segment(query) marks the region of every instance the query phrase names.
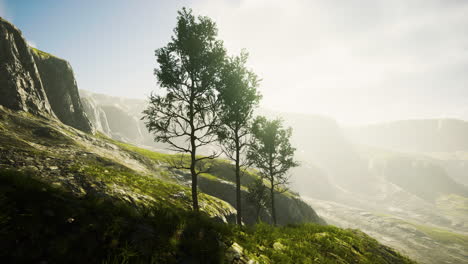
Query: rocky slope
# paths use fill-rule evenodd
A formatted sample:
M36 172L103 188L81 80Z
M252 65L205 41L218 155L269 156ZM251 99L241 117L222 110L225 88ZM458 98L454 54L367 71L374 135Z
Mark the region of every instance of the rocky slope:
M83 108L89 120L95 129L100 132L104 134L109 136L112 134L108 123L106 114L103 109L99 107L95 101L91 98L87 97L81 97Z
M33 56L35 61L47 96L53 111L62 122L73 127L86 132L92 132L93 128L83 109L78 91L78 87L74 75L73 70L69 63L64 60L31 47Z
M365 210L333 202L314 199L306 200L315 207L318 211L329 223L348 228L358 228L385 244L395 248L404 253L421 263L439 264L460 263L468 263L468 235L459 233L455 231L432 225L429 223L422 223L408 220L404 218L388 214L384 214L374 211Z
M44 179L60 185L65 185L78 195L84 195L88 192L115 193L125 194L127 198L121 199L140 200L153 200L147 195L129 192L128 186L121 185L117 191L113 188L109 189L103 183L98 184L93 180L87 183L83 178L82 173L87 173L86 169L112 172L112 168L117 169L121 167L128 168L135 173L139 173L166 180L182 186L190 186L190 178L187 172L170 169L169 160L179 158L173 155L153 152L105 138L94 137L76 130L71 132L57 122L47 121L38 122L33 118L15 114L6 109L1 109L1 135L0 163L3 168L32 169L41 175ZM227 202L231 211L234 201L235 191L232 185L234 178L231 171L230 164L222 161L214 161L213 166L218 167L212 175L204 174L200 189L205 192ZM279 218L279 223L283 224L307 222L323 223L313 210L296 196L278 195L278 211L284 212ZM246 218L247 223L255 223L255 218ZM269 221L270 216L264 215L265 221ZM245 209L252 207L248 202ZM41 152L40 156L35 152ZM97 190L89 186L95 186ZM248 177L257 177L253 175Z
M141 119L142 113L146 106L146 101L137 99L130 99L94 93L80 89L80 95L84 105L86 113L97 130L115 139L152 148L163 149L166 145L154 142L153 137L147 130L144 123Z
M467 189L461 186L459 182L466 182L467 168L463 162L468 162L468 155L464 155L463 152L425 153L406 152L408 149L394 150L365 146L349 137L348 130L341 128L333 119L317 116L277 113L260 109L259 113L271 117L282 117L285 123L293 128L292 142L298 149L297 156L302 165L291 172L293 190L306 197L310 197L324 203L336 203L337 207L356 208L365 212L374 212L388 215L419 224L429 223L445 230L462 235L467 231L468 213L464 208L464 200L468 196ZM144 105L144 101L132 100L88 93L84 98L99 98L98 108L114 103L129 116L134 116L136 121ZM404 229L394 229L394 233L385 231L385 222L376 221L373 235L381 229L382 233L376 236L383 243L394 246L389 240L398 241L403 235ZM415 243L410 246L415 248L407 253L418 257L423 262L430 262L416 254L419 246L422 253L428 247L441 243L444 249L438 252L441 260L450 252L450 245L445 245L435 237L432 244ZM343 220L336 223L345 227L350 226L369 230L364 222L354 221L346 224L346 214L354 211L335 212L331 206L326 215L332 220L334 213ZM223 182L212 194L221 196L228 202L234 198L229 193L233 183ZM141 136L137 132L138 141L127 135L127 142L131 142L149 147L163 148L162 144L157 146L150 142L142 144ZM203 178L200 182L200 188L212 185L210 179ZM397 245L400 250L404 250L407 244L401 243ZM124 130L114 127L118 134L123 134ZM314 207L323 208L319 204L313 203ZM249 215L248 208L244 215ZM445 133L438 135L444 137Z
M0 99L0 104L10 109L19 110L46 117L57 117L64 123L86 132L92 132L93 128L82 108L77 86L70 64L66 61L28 46L20 31L10 23L0 18L0 92L2 95Z
M30 50L21 32L14 26L0 17L0 105L3 105L11 109L24 111L39 115L50 117L54 115L46 95L40 75Z
M190 180L187 172L173 169L170 161L181 156L154 152L112 139L100 133L92 134L93 128L83 110L87 110L97 129L113 137L131 142L154 144L139 118L144 104L138 101L120 103L114 98L106 102L106 96L94 96L81 104L72 70L68 62L41 51L29 48L18 30L8 22L0 20L0 65L2 98L0 105L0 230L0 256L7 263L280 263L309 263L310 259L322 263L414 263L390 248L379 243L361 232L327 226L309 205L292 192L277 195L278 223L287 226L279 228L264 224L242 228L227 224L235 219L232 165L227 161L215 160L208 165L216 168L212 174L200 174L200 214L191 213ZM252 224L257 219L251 218L252 205L245 201L245 223ZM242 189L246 190L246 184L259 176L252 170L244 177ZM267 208L263 208L262 220L268 222L270 218Z
M293 187L304 197L313 197L312 206L331 223L344 227L359 228L377 238L381 242L396 248L424 263L442 263L448 259L455 263L466 263L466 251L452 249L466 246L457 237L467 235L468 213L466 203L468 196L468 189L460 183L468 182L467 154L463 150L467 135L464 126L466 122L459 120L444 120L437 122L428 120L395 122L400 125L391 126L390 133L383 133L374 138L367 133L350 135L348 130L342 128L331 119L315 116L266 112L261 114L282 117L288 125L293 126L293 138L302 165L294 170ZM405 227L392 228L387 219L367 218L360 215L368 213L390 216L390 219L397 219L417 225L428 226L456 238L447 243L443 235L432 237L430 242L425 244L427 235L420 233L409 234ZM438 150L444 152L421 152L429 149L433 151ZM382 130L388 127L380 126Z
M100 263L104 262L125 263L222 263L307 263L311 259L325 263L414 263L390 248L382 245L361 232L314 224L323 222L311 207L292 194L278 196L281 215L278 219L282 224L308 222L309 224L276 228L265 224L240 230L230 225L216 224L216 218L220 223L234 221L236 211L230 204L235 192L232 184L233 176L224 172L232 170L225 161L214 161L215 171L201 176L200 208L208 218L190 214L190 180L186 172L172 169L167 162L175 156L150 151L110 139L100 134L94 136L66 126L54 119L44 119L22 112L13 111L0 106L0 226L0 233L7 240L0 240L0 256L8 262L37 262ZM250 174L244 181L256 175Z

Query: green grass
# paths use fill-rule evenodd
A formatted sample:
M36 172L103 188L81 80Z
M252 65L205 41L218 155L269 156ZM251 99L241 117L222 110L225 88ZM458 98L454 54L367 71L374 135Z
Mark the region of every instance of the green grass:
M152 160L162 162L166 162L175 155L161 153L152 151L129 144L117 141L114 141L114 145L115 144L126 150L137 153L146 157Z
M171 207L182 209L187 209L191 208L191 190L187 187L157 178L151 175L141 175L125 167L115 163L101 159L101 163L91 160L87 160L81 165L75 165L70 168L72 172L84 175L89 183L104 183L106 187L102 191L109 194L113 194L118 198L129 200L136 206ZM201 209L213 216L217 216L229 214L233 209L226 202L206 195L200 194Z
M56 156L57 160L68 161L59 169L67 179L61 180L59 176L0 169L0 255L5 263L178 263L185 261L192 263L223 263L225 254L231 244L235 242L243 248L244 254L262 263L411 263L406 259L360 232L313 224L279 227L264 224L243 228L219 222L220 216L232 213L232 207L217 198L201 193L199 195L202 212L198 214L191 212L190 188L161 178L159 174L169 170L154 171L154 175L142 175L110 159L88 154L84 157L78 155L70 161L67 157ZM31 131L44 126L38 121L24 117L1 122L3 131L0 135L0 141L12 142L10 135L3 137L9 131L20 139L15 144L29 140L54 146L58 144L78 150L84 149L60 130L51 131L35 136ZM158 153L109 139L99 134L97 137L117 145L137 159L164 163L174 155ZM233 182L232 164L222 160L214 160L209 163L215 167L212 173L201 176L214 181L225 180ZM244 177L244 183L255 178L255 173ZM79 194L75 188L83 188ZM6 146L9 150L21 151ZM57 181L63 185L53 185Z
M127 151L141 155L154 161L168 165L173 161L181 161L185 166L189 166L189 156L185 154L170 154L160 153L111 139L98 132L97 137L107 141L116 145ZM210 173L204 173L199 176L212 180L222 179L231 182L235 183L234 167L229 160L217 158L218 159L206 160L200 162L204 168L210 168ZM242 175L241 182L244 188L259 176L251 169Z
M184 260L193 263L225 263L225 254L234 242L241 246L242 254L263 263L413 263L392 250L379 244L373 239L361 232L314 224L308 224L280 227L264 224L243 228L214 221L205 213L195 214L181 207L174 206L160 207L134 207L127 202L96 194L89 194L83 197L76 197L61 187L54 187L41 181L38 177L30 174L11 170L0 170L0 234L4 239L0 240L0 254L6 262L28 263L45 261L53 263L178 263ZM92 176L103 178L109 177L114 173L104 174L100 171L83 169ZM214 202L204 199L208 203Z
M275 227L265 224L259 224L242 232L238 232L239 244L245 248L250 254L254 258L263 263L269 260L273 263L414 263L389 248L381 245L375 240L369 237L360 231L352 230L346 230L331 226L325 226L314 224L307 224L279 227Z
M4 263L38 263L44 261L51 263L175 263L181 259L192 259L201 263L221 263L226 245L230 243L230 231L229 226L214 222L205 213L197 214L174 207L158 207L136 208L123 201L114 200L104 196L90 194L79 199L60 188L55 188L40 181L36 176L9 170L0 170L0 236L0 254Z

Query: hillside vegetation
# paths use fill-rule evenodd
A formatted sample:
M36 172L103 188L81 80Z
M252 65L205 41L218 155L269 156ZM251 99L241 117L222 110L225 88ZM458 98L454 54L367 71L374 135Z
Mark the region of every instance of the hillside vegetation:
M166 162L172 155L153 152L106 138L101 135L93 136L74 129L57 122L36 117L30 114L14 112L0 108L0 205L2 209L0 216L0 254L6 262L89 263L248 263L325 263L412 263L411 261L359 231L345 230L330 226L325 226L312 209L291 193L282 196L284 207L295 207L297 217L283 217L282 221L298 222L297 224L278 227L262 224L240 228L231 224L235 211L228 202L208 194L200 194L202 214L194 215L190 209L190 199L188 185L183 172L169 169ZM201 177L215 183L214 188L230 183L229 163L216 159L214 173ZM244 184L256 177L253 172L244 178ZM206 193L216 193L205 185Z

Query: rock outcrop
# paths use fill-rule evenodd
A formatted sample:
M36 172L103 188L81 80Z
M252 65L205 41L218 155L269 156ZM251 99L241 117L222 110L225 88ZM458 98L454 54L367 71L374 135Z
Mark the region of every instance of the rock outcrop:
M41 79L40 75L30 50L20 30L6 20L0 18L0 104L10 109L23 111L42 116L53 117L54 114L47 98Z
M107 120L107 116L103 109L99 107L95 101L90 97L81 97L81 100L83 108L89 120L92 124L96 130L101 132L108 136L112 136L112 133Z
M139 121L136 117L131 115L126 111L117 105L105 105L100 107L106 114L108 123L111 130L114 138L118 140L122 140L132 142L137 142L141 143L143 136L139 126Z
M70 64L64 60L30 47L28 45L20 30L6 20L0 18L0 104L10 109L18 111L23 111L49 118L57 118L65 124L86 132L92 132L93 128L82 107L75 78Z
M326 224L326 222L318 216L314 209L307 204L302 200L295 196L277 193L275 197L276 207L277 211L280 212L277 216L277 223L280 225L295 224L308 222L312 222L322 224ZM235 189L235 184L231 182L215 179L211 179L200 177L199 180L199 188L205 193L219 198L227 202L233 206L236 204ZM245 198L247 195L247 191L243 190L241 195L243 207L242 213L243 217L243 221L247 224L254 224L256 221L256 209L254 205ZM264 222L271 223L271 215L263 209L258 217Z
M134 144L141 145L157 149L166 147L164 143L155 142L152 135L148 131L144 123L141 119L143 110L146 108L147 104L146 100L124 98L102 94L93 93L85 90L80 90L80 94L84 107L85 111L93 125L97 130L117 140L128 142Z
M72 67L70 65L67 61L33 48L31 48L48 100L54 112L62 122L73 127L86 132L92 132L93 128L83 109Z

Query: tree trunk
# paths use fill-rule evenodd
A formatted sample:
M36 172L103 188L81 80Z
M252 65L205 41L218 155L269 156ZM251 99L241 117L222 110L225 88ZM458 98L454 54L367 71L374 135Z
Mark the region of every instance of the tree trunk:
M275 226L277 225L276 216L275 204L274 193L274 188L273 181L271 181L271 186L270 190L271 194L271 203L272 215L273 223Z
M198 199L197 188L197 174L195 169L196 163L196 151L195 140L193 136L191 138L192 149L191 154L191 161L190 170L192 178L192 185L191 183L192 191L191 189L192 195L192 199L193 209L196 213L197 212L199 211Z
M260 214L261 210L261 206L260 204L257 208L256 213L256 223L259 223L260 221Z
M236 199L237 219L237 223L239 226L242 225L242 217L241 196L241 192L240 171L240 154L239 143L239 139L237 139L236 142L236 159L235 163L236 183Z
M198 198L197 189L197 180L196 163L197 162L196 157L196 150L197 146L195 141L196 139L194 121L194 100L195 96L193 86L193 79L192 77L191 97L190 95L189 107L190 111L189 115L190 127L191 131L190 135L191 153L190 151L191 156L190 173L191 171L192 182L191 186L193 210L197 213L199 210Z

